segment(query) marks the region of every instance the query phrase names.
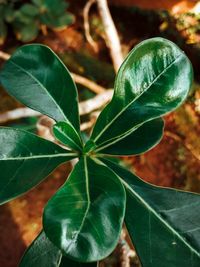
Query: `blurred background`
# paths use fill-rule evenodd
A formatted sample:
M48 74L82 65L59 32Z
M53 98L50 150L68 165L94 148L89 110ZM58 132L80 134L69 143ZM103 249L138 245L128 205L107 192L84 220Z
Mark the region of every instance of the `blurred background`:
M58 54L72 73L73 77L77 84L79 94L81 118L81 127L84 135L88 135L101 109L111 98L115 75L123 59L134 46L145 39L158 36L170 39L183 49L190 59L194 68L194 82L186 102L176 111L165 117L165 134L159 145L143 155L121 158L119 162L148 182L161 186L172 187L195 192L200 192L200 64L200 1L160 0L88 0L67 0L0 0L0 68L15 50L20 46L27 43L41 43L49 46ZM41 230L41 218L44 205L66 179L71 169L71 163L61 166L45 181L25 195L0 207L0 267L16 267L23 252ZM45 138L52 140L51 129L52 121L25 107L12 98L0 86L0 125L22 128L40 135ZM111 256L101 263L101 267L139 267L140 265L134 250L124 229L117 248Z

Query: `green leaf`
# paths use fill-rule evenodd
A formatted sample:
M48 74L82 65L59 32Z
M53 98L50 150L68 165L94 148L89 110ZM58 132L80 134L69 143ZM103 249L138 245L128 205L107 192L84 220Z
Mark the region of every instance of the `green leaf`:
M124 217L125 209L125 194L123 186L116 175L104 165L100 164L89 158L83 157L79 161L70 175L69 179L64 185L52 198L48 203L44 210L43 223L44 230L49 239L67 256L74 260L82 262L88 262L97 261L104 258L110 254L117 244L120 234Z
M30 24L31 23L35 23L35 18L24 13L20 10L16 10L14 13L14 17L13 26L14 28L18 28L20 26L18 25L23 26Z
M0 155L0 168L1 172L0 187L0 204L4 203L18 196L27 191L39 183L56 168L60 164L69 160L76 157L76 153L66 150L51 142L41 138L31 133L18 129L6 128L0 127L0 142L1 146Z
M42 231L35 240L34 240L25 253L19 265L19 267L97 267L97 263L82 264L78 262L75 262L63 256L60 250L56 247L53 244L46 236L44 232L45 231Z
M129 135L123 139L113 144L111 142L108 147L108 144L105 144L105 150L103 147L99 149L96 150L96 152L104 154L117 155L134 155L143 153L149 150L155 146L160 142L162 138L164 125L164 121L160 118L145 123Z
M75 19L75 17L70 13L68 12L61 15L55 16L55 14L53 14L45 13L40 16L41 22L49 27L57 29L65 27L73 23Z
M79 135L76 131L72 126L72 125L65 122L59 122L53 126L53 132L56 138L61 142L71 148L77 151L82 151L83 145L82 141Z
M15 32L17 39L23 42L29 42L34 40L37 36L39 31L38 27L37 22L33 21L30 21L29 24L15 23Z
M154 38L145 41L136 46L129 54L120 69L115 80L114 95L111 101L100 115L97 121L92 134L91 139L94 143L93 149L103 147L105 143L116 142L129 135L139 127L146 122L159 117L177 108L185 99L187 95L193 78L192 67L188 59L185 55L174 43L162 38Z
M58 15L62 15L60 14L65 13L65 11L67 7L68 6L66 1L64 0L60 0L58 5L58 1L56 0L45 0L44 3L44 4L46 7L48 11L48 12L52 12L52 14Z
M48 267L59 267L62 259L62 255L61 251L52 244L46 236L43 230L27 249L19 265L19 267Z
M200 195L182 191L157 187L144 182L136 176L125 169L108 160L102 160L107 165L119 176L123 179L123 183L127 194L127 205L126 209L125 222L143 267L153 267L157 266L162 267L177 266L186 267L191 266L196 267L200 267L200 214L199 210L200 204Z
M33 17L37 16L39 13L39 9L35 6L32 4L25 4L18 10L24 14L28 16Z
M51 49L42 45L34 44L24 46L18 49L6 63L3 68L0 74L0 79L7 92L24 104L58 121L65 121L72 124L79 133L79 119L77 97L77 90L75 85L68 70Z

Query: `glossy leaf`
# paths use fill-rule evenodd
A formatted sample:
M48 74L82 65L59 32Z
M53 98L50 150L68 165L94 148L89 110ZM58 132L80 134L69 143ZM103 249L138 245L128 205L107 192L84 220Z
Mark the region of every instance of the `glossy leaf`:
M66 257L64 257L59 249L53 245L53 244L46 236L43 230L29 247L25 253L19 265L19 267L97 267L97 263L92 263L84 264L77 262L75 262Z
M164 125L164 121L160 118L145 123L140 127L133 132L131 134L112 145L112 143L109 147L108 144L105 144L106 148L101 148L96 150L96 152L104 154L117 155L134 155L143 153L149 150L155 146L161 141L163 134Z
M83 144L81 139L79 135L73 127L72 125L65 122L59 122L53 126L53 132L56 138L61 142L71 148L77 151L82 151Z
M42 45L35 44L23 46L17 50L5 64L0 74L0 79L2 84L9 94L15 97L19 101L33 109L34 109L52 118L57 121L65 121L72 124L79 133L79 120L77 98L77 90L69 72L64 65L51 49Z
M1 146L0 153L0 168L1 172L0 185L0 202L1 204L10 200L27 191L36 185L40 182L55 169L58 165L71 159L76 157L78 155L76 153L66 150L51 142L41 138L31 133L21 130L17 129L7 128L0 127L0 142Z
M64 185L52 198L48 203L44 210L43 223L44 230L50 240L69 257L80 262L88 262L97 261L104 258L110 254L117 244L121 230L124 217L125 207L125 193L122 185L118 178L113 172L103 165L97 163L93 160L84 156L77 164L71 174L68 180Z
M157 266L162 267L177 266L186 267L191 266L196 267L200 267L200 195L166 188L157 187L144 182L136 176L125 169L107 160L102 161L107 165L119 176L123 179L123 183L127 194L127 203L125 221L130 235L141 261L143 267L152 267Z
M151 120L159 117L173 110L183 102L187 95L193 77L191 64L185 55L174 43L162 38L154 38L145 41L136 46L129 54L120 69L115 80L114 93L112 100L101 113L97 121L92 134L91 139L94 144L92 150L96 148L103 147L105 143L114 144L134 131L144 123Z

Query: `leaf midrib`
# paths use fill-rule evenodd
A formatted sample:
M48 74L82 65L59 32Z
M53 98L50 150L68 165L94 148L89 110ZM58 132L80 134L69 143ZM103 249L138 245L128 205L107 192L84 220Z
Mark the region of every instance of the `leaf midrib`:
M153 79L151 83L147 86L143 92L136 97L126 106L111 120L97 136L94 140L95 143L102 135L113 123L126 109L130 106L150 88L154 82L155 82L177 61L179 60L181 56L183 56L184 55L180 53L172 62L157 75L157 77ZM114 99L114 96L113 97Z
M172 232L177 236L179 240L180 240L191 250L200 258L200 253L187 242L186 242L185 238L180 235L168 222L163 219L161 215L156 212L143 198L137 193L121 178L120 179L123 184L124 184L128 191L130 191L143 205L147 207L148 210L156 217Z
M118 137L114 137L104 142L100 145L99 145L97 149L95 149L95 152L100 152L100 151L105 149L106 148L111 146L116 143L117 143L123 139L131 134L139 128L144 124L154 119L156 119L156 116L155 118L147 120L142 123L135 125L135 126L124 133L121 133L123 134L116 136Z
M87 204L87 207L84 215L80 226L73 240L69 245L67 249L68 250L69 250L72 244L77 241L78 237L80 233L83 228L85 222L90 209L91 202L90 198L89 187L89 176L87 168L87 161L86 156L83 157L84 165L84 169L86 185Z
M65 153L61 154L55 154L43 155L22 157L4 158L0 158L0 161L18 160L27 160L34 159L49 158L63 157L68 156L77 156L77 154L75 153Z
M46 89L42 83L29 72L19 65L12 60L10 60L10 64L11 63L20 69L29 76L35 81L36 81L36 83L42 87L50 97L58 109L66 120L68 123L69 121L66 116L64 112L60 107L60 106L55 100L49 92L47 89L46 91Z

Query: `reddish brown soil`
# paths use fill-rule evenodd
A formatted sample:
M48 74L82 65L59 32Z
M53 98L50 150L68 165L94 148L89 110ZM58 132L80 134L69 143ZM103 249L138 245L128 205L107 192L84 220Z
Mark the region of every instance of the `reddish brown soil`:
M183 137L177 140L172 137L181 135L175 122L175 114L171 113L168 117L165 118L165 131L164 136L161 142L154 148L148 152L143 155L135 156L136 157L125 158L125 161L131 165L131 169L138 175L143 179L153 184L160 186L169 187L173 187L187 190L191 191L200 192L200 177L199 160L193 155L191 151L187 150L184 145L184 139Z
M155 10L156 9L165 9L170 11L174 9L175 8L181 10L181 12L185 12L194 7L195 5L198 1L196 0L189 0L185 1L177 0L171 0L165 1L167 0L161 0L157 1L157 0L152 1L146 0L139 0L141 1L135 0L110 0L109 2L112 4L118 5L129 6L136 6L140 8L147 9Z
M34 189L27 193L27 194L0 207L0 240L1 238L0 247L0 267L16 267L27 246L28 246L41 230L42 227L41 224L43 209L48 200L63 183L68 175L70 168L70 164L66 165L63 165L58 168L54 174L50 175L48 179L43 182L38 186Z

